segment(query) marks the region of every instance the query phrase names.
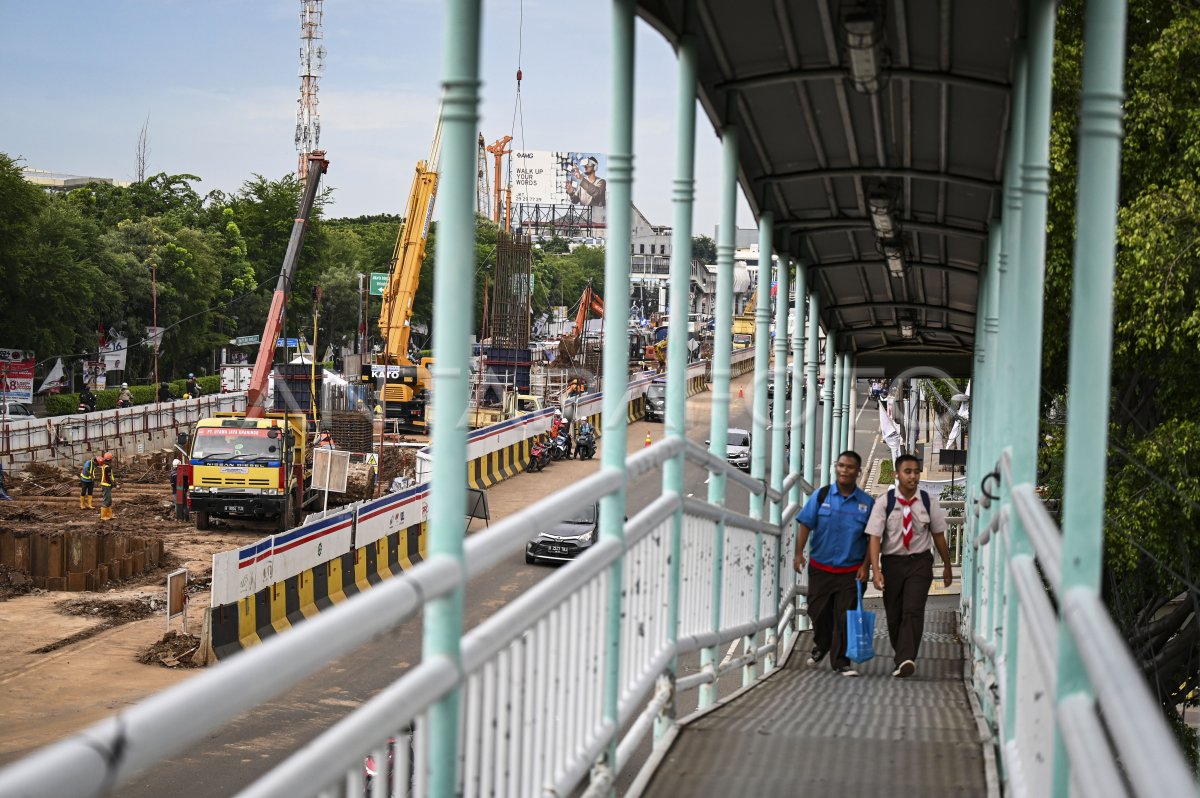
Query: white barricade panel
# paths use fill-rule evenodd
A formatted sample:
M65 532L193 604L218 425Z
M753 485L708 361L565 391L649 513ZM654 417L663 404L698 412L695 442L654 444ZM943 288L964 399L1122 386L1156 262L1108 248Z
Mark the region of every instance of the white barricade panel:
M274 564L273 577L276 582L289 578L350 551L354 512L345 511L273 536L272 556Z
M252 595L262 588L275 582L272 555L273 537L268 537L238 549L214 555L211 604L217 606L233 603L242 598Z
M360 504L355 511L357 515L354 544L359 548L403 529L416 525L427 520L430 484L426 483L410 489Z

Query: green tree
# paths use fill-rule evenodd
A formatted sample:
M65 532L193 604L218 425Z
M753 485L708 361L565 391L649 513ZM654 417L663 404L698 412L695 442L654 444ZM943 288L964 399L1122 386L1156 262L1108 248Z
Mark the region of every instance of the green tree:
M692 259L700 262L704 264L715 264L717 259L716 244L712 238L704 235L700 235L692 237Z

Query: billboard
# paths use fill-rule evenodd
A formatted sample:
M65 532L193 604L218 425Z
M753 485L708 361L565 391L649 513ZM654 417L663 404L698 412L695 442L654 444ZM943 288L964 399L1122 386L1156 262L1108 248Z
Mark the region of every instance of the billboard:
M9 348L0 348L0 398L5 401L32 402L35 359L33 352Z
M513 205L518 206L566 207L578 210L587 210L592 224L601 227L605 224L607 159L602 153L576 151L514 150L512 154L514 175L513 180Z

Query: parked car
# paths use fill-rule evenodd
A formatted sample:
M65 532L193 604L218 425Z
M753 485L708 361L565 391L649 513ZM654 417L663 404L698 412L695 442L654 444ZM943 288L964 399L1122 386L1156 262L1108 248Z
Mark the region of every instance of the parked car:
M28 407L20 403L11 401L4 403L0 403L0 415L7 415L11 417L28 417L34 415Z
M792 395L792 388L793 370L790 363L786 369L785 382L786 392L786 396L789 400ZM774 382L774 374L773 369L768 375L767 389L769 398L773 399L775 383Z
M750 471L751 435L749 431L739 428L728 428L727 433L727 459L730 464L745 471Z
M646 420L663 422L665 416L666 383L665 379L657 378L648 386L647 393Z
M594 502L578 510L548 530L539 534L527 543L525 558L527 564L534 564L541 561L565 562L575 558L593 545L598 537L599 502Z

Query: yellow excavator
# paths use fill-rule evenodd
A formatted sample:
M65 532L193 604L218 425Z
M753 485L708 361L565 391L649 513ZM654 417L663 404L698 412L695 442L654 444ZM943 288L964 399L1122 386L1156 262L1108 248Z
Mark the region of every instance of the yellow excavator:
M383 293L379 327L385 342L383 351L362 375L363 382L384 380L382 403L387 418L398 419L400 428L406 431L423 433L427 431L425 402L431 379L429 370L434 358L424 356L415 363L409 351L412 309L419 282L438 185L441 136L441 116L440 111L429 159L417 163L404 219L398 232L390 267L390 277Z

